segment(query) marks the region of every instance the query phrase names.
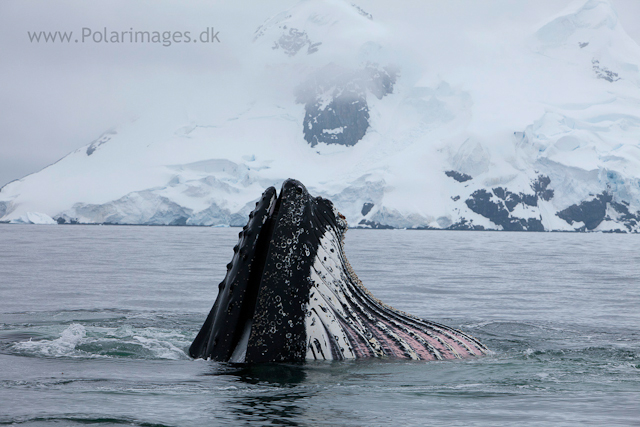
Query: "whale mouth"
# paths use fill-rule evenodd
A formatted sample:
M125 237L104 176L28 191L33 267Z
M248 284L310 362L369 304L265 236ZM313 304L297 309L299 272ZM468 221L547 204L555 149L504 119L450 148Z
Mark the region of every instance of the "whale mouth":
M259 293L268 253L269 245L273 234L275 218L277 216L282 197L278 197L275 201L271 201L263 219L263 224L259 232L255 247L255 254L248 267L250 271L246 288L242 301L238 320L235 326L231 324L229 326L233 333L233 338L231 344L232 352L228 362L235 363L244 363L246 359L246 355L254 316L256 309L257 298ZM239 233L239 237L246 233L248 226L247 226ZM240 257L246 256L243 252L244 248L239 248Z
M271 187L265 191L252 212L248 223L239 234L239 243L235 246L233 259L227 266L227 273L224 280L219 285L218 296L211 311L199 333L189 349L191 357L243 363L245 359L258 295L274 224L274 216L277 212L281 197L277 198L275 188Z
M310 284L307 277L315 251L312 242L327 226L335 226L326 220L336 217L331 202L324 199L311 197L304 186L298 181L290 179L284 182L278 198L275 188L271 187L266 190L250 214L248 223L239 234L239 243L235 246L233 260L228 264L225 279L220 283L218 296L206 321L189 350L190 356L239 363L254 361L287 361L305 354L305 318Z
M272 186L267 189L250 214L248 223L239 234L239 240L211 311L188 351L192 357L233 363L300 362L307 360L337 360L370 357L392 357L425 360L451 359L486 354L488 349L472 337L449 327L417 318L389 307L373 297L360 281L344 255L343 243L347 222L329 200L311 196L300 182L291 179L284 182L279 197Z

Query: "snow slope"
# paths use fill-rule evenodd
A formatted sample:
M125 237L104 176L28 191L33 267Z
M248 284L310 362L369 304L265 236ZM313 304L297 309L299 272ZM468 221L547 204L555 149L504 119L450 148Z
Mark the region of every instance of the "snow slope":
M353 227L438 228L467 229L640 231L640 47L626 35L609 0L578 1L559 14L537 22L516 2L500 3L499 10L489 10L486 2L471 2L460 12L453 6L438 15L429 1L422 10L400 10L382 2L373 2L366 9L340 0L306 0L268 20L252 34L237 34L247 39L246 50L238 54L244 70L236 79L210 83L218 98L189 106L190 115L184 114L185 105L162 106L110 131L47 168L9 184L0 190L0 221L15 221L29 212L39 212L63 223L243 225L253 204L265 188L292 177L304 182L312 193L330 198Z

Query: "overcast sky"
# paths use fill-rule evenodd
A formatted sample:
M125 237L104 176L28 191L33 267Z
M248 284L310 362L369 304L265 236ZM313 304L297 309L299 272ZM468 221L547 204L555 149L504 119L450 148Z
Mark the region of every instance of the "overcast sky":
M157 105L180 101L188 103L191 96L196 97L209 79L222 79L238 70L243 52L256 28L268 18L294 5L298 0L254 1L146 1L114 0L107 2L49 0L45 1L1 0L0 5L0 171L0 186L39 170L98 137L103 132L127 121ZM98 30L105 27L109 30L188 31L193 36L212 26L221 42L160 45L73 43L34 43L29 41L28 31L74 31L73 40L81 36L82 27ZM640 0L612 0L618 11L620 21L628 33L640 44ZM394 2L394 8L424 7L424 0ZM549 3L552 16L572 0L555 0ZM357 2L366 8L367 0Z

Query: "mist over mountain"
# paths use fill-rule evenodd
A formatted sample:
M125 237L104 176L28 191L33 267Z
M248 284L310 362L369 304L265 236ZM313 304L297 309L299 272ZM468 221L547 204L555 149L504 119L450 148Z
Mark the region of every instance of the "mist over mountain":
M0 192L0 221L31 222L192 225L242 225L264 189L291 177L302 181L312 194L330 198L352 227L521 230L640 231L640 48L626 33L610 0L578 1L555 16L546 15L543 3L528 12L515 3L501 3L493 8L474 2L458 13L445 13L429 20L430 10L402 10L381 2L369 8L340 0L305 0L269 18L250 33L241 28L225 37L247 41L224 79L205 75L184 84L201 97L160 103L135 120L125 121L47 168L4 186Z

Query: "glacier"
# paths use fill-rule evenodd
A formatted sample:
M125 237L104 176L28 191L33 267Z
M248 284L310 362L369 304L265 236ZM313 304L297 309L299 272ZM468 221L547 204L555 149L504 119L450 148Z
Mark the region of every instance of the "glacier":
M465 13L430 17L429 1L411 12L391 11L385 2L371 2L370 8L339 0L305 0L267 20L252 34L236 34L246 40L246 50L237 54L243 70L236 80L209 83L220 95L216 100L201 100L184 115L185 105L160 106L112 129L43 170L7 184L0 191L0 222L241 226L264 189L291 177L304 182L311 192L331 199L352 227L475 230L640 232L640 47L625 33L609 0L591 0L572 3L566 10L539 21L518 13L518 2L502 4L503 12L493 19L485 4L470 3Z
M38 212L28 212L18 218L11 220L11 223L16 224L26 224L49 225L53 225L58 223L54 219L45 214Z

